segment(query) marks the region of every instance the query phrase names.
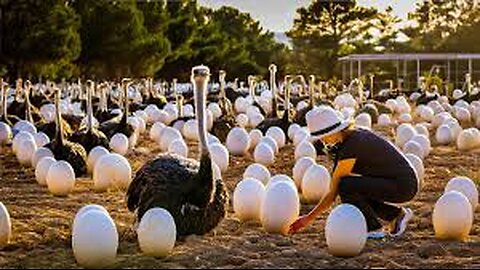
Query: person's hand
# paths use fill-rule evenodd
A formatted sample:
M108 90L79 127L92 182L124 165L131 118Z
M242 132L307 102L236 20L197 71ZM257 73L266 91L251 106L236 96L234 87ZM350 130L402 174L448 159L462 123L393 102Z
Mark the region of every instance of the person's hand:
M293 224L291 224L289 229L288 234L292 234L296 233L301 230L307 226L311 223L311 219L307 214L306 216L302 216L296 220Z

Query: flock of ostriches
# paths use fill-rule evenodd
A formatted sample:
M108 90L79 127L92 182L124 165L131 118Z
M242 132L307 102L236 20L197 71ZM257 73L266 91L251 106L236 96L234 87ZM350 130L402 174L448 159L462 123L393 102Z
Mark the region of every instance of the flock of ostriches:
M111 189L126 190L128 210L136 213L137 221L136 230L140 248L144 254L157 257L167 256L173 248L177 237L195 234L202 235L214 229L226 215L230 199L221 175L229 168L229 155L253 155L255 163L249 165L233 193L232 204L236 217L242 220L258 220L266 232L284 234L299 215L301 202L318 203L329 190L330 172L316 161L316 157L323 154L323 144L311 138L306 119L315 111L332 107L343 117L350 119L360 128L371 129L373 125L396 128L395 143L405 154L417 172L420 186L424 175L423 161L430 153L432 146L454 144L463 152L480 147L480 132L475 126L480 126L480 101L476 99L478 89L455 90L455 99L421 90L405 94L394 91L382 91L380 96L369 97L359 88L359 95L353 94L354 82L347 90L332 96L322 92L324 83L314 81L316 77L287 76L278 84L276 78L276 65L270 65L270 82L259 81L253 76L248 77L247 86L226 82L226 72L220 71L218 83L210 83L210 70L205 65L192 68L191 83L154 83L152 79L133 81L125 79L118 83L103 82L34 84L19 79L14 86L1 81L0 142L4 148L10 145L21 166L34 167L36 180L55 196L67 196L74 189L76 178L92 175L94 191L101 192ZM72 229L72 247L77 262L84 267L108 266L115 262L119 240L115 224L106 209L99 205L85 205L75 216ZM441 239L464 239L469 235L479 195L474 182L466 177L456 177L449 182L442 197L436 203L432 216L436 236ZM340 204L328 217L325 232L329 252L338 256L354 256L361 252L366 240L365 218L355 207ZM159 145L162 152L154 159L147 162L134 174L125 156L147 132L150 139ZM279 151L289 143L293 144L295 164L291 175L272 175L267 167L273 163ZM11 221L6 207L0 202L0 247L7 245L11 237ZM198 141L200 161L188 158L190 141Z

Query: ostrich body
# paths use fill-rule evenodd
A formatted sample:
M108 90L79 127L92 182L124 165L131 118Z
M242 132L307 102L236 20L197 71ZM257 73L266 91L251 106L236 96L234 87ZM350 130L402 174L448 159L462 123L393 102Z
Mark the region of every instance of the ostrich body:
M129 106L128 89L128 85L125 85L127 81L122 79L122 85L124 92L124 110L123 115L118 116L108 121L101 124L99 130L102 131L110 140L116 133L121 133L125 135L129 138L134 132L134 128L129 124L128 125L127 121L129 114Z
M290 90L292 78L288 74L285 79L286 83L285 91L284 108L284 113L282 117L282 118L275 117L269 118L266 119L259 124L256 128L260 130L263 134L266 134L267 130L271 127L273 126L277 126L281 128L285 134L288 134L288 129L291 123L290 116ZM274 106L274 111L276 110Z
M84 148L80 144L71 142L66 140L64 136L62 121L62 117L60 107L60 102L61 90L57 89L55 101L56 111L56 127L57 125L56 135L55 139L50 143L45 146L51 150L57 160L63 160L68 162L73 168L77 177L79 177L86 174L87 170L86 160L87 158L87 154Z
M199 125L200 153L200 162L172 154L162 154L157 158L146 163L137 173L129 187L127 194L127 204L130 211L137 211L137 221L140 221L145 212L154 207L162 207L169 211L174 217L178 236L184 236L193 234L202 235L214 229L225 216L227 210L228 194L221 177L214 177L211 160L207 145L205 109L206 86L208 82L209 72L208 67L200 66L192 69L192 80L195 87L196 113Z

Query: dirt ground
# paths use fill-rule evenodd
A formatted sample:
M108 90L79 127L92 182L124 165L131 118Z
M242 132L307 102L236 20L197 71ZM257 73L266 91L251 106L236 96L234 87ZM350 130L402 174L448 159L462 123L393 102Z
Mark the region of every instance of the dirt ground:
M270 235L264 232L259 224L252 222L242 224L235 217L231 209L227 217L215 231L205 236L192 236L177 242L171 256L162 260L143 256L139 249L132 227L134 215L127 210L123 191L112 191L105 193L94 193L91 179L79 179L73 194L64 198L51 196L45 187L41 187L36 182L33 169L21 167L8 147L0 148L0 200L8 209L12 219L13 237L9 245L0 251L0 268L78 268L71 247L71 225L76 212L84 205L94 203L104 205L116 223L120 238L116 268L328 268L480 268L480 213L477 209L470 239L465 242L444 242L435 240L431 220L434 203L441 195L448 180L456 175L468 175L480 183L479 153L461 153L452 146L435 148L425 161L426 175L423 188L413 202L406 204L415 211L415 216L404 236L394 240L369 240L361 255L347 259L333 257L327 253L324 231L326 214L303 232L293 236ZM128 155L134 172L140 168L144 162L159 153L158 147L145 137L136 150ZM232 193L237 182L241 180L244 169L254 161L251 156L243 157L231 157L230 169L223 177ZM272 174L283 173L291 175L294 164L292 145L283 149L271 169ZM303 205L302 213L308 212L313 206ZM320 157L318 161L328 166L328 161ZM384 134L392 135L390 130L383 130ZM191 156L195 158L196 152L192 151Z

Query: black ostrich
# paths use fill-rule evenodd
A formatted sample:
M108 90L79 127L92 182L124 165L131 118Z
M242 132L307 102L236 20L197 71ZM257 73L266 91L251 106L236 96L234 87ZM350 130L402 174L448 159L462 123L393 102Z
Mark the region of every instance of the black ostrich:
M109 141L105 134L93 126L93 115L92 94L94 87L94 82L89 80L87 83L87 125L83 127L72 135L70 139L73 142L81 144L85 149L88 154L94 147L98 146L102 146L108 149L109 147Z
M278 118L278 114L277 103L278 103L276 89L277 91L276 84L276 77L277 67L274 63L269 66L270 76L270 88L272 95L272 110L270 114L265 116L265 117L270 118Z
M17 116L11 115L8 114L8 109L7 111L8 103L7 105L8 93L8 88L6 89L2 78L1 77L0 82L1 91L2 99L2 108L1 112L0 121L5 123L11 127L20 120Z
M47 123L43 118L42 120L36 123L37 130L46 134L50 139L50 140L54 140L56 136L57 130L57 125L55 121L49 122ZM64 119L64 116L62 116L62 121L61 119L63 136L68 139L73 134L73 130L69 123ZM52 85L48 87L51 87L53 90L54 86Z
M226 71L221 70L219 74L220 89L219 96L219 105L222 111L222 116L215 120L212 127L211 133L217 137L221 142L225 142L229 132L236 124L236 121L233 112L233 107L230 101L226 96L225 89L225 83Z
M163 154L155 159L148 162L137 172L127 192L127 204L130 211L137 211L137 221L140 221L145 212L152 208L159 207L164 208L170 212L174 218L178 236L185 236L193 234L202 235L214 229L223 219L227 213L228 194L222 179L214 175L207 143L205 100L209 75L209 70L205 65L192 68L192 79L195 89L196 115L199 123L198 127L200 143L200 161L170 154Z
M163 95L159 95L155 89L154 90L153 78L148 78L146 82L147 91L147 94L145 98L144 104L152 104L156 105L159 109L163 109L168 102L165 96L165 92ZM164 90L163 87L162 85L162 90Z
M309 93L309 99L308 106L296 112L293 122L297 123L301 126L305 126L307 125L306 120L306 115L314 106L314 94L315 80L315 76L310 74L309 79L309 85L308 89Z
M257 83L254 76L253 75L249 75L248 77L249 87L249 91L251 98L252 96L253 103L252 105L258 108L260 112L263 116L266 116L267 114L263 108L258 102L256 95L256 91L255 90Z
M107 87L108 89L108 85L107 83L103 83L99 85L100 92L100 96L98 104L97 109L94 114L96 119L101 123L107 122L107 121L111 120L117 116L119 115L115 114L112 114L112 113L108 111L108 99L106 91Z
M288 134L288 129L291 123L290 116L290 92L291 88L292 76L289 75L285 76L285 83L286 81L285 88L284 109L284 113L281 118L277 117L268 118L261 122L256 128L260 130L264 135L270 127L277 126L281 128L285 134ZM274 111L276 110L274 106Z
M177 92L177 79L173 79L172 87L173 89L174 96L175 96L178 113L178 118L173 121L170 124L171 127L178 125L182 126L188 121L192 119L194 119L194 117L190 116L184 116L183 110L184 98L182 94Z
M56 121L57 125L56 136L54 140L50 143L45 146L51 150L57 160L63 160L68 162L73 168L77 177L87 174L86 164L87 154L84 148L80 144L71 142L65 139L63 131L62 118L60 107L61 90L58 87L55 99L56 113Z
M99 130L106 135L108 139L111 139L115 134L119 133L123 134L129 138L134 132L133 126L127 123L128 118L129 114L129 107L128 88L130 83L130 79L122 79L122 86L124 93L124 108L123 115L120 115L108 121L101 124Z

